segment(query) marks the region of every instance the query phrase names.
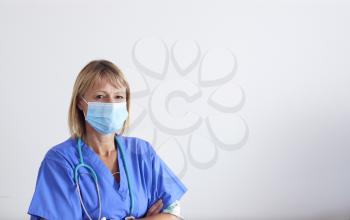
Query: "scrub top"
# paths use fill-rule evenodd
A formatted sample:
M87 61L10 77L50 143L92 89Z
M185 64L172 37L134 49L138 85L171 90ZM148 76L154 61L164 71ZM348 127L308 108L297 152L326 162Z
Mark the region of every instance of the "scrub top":
M124 165L121 158L119 147L123 148L126 164L129 174L130 182L132 186L131 190L134 198L134 206L132 215L138 218L144 217L150 207L161 198L163 201L163 209L167 208L172 203L180 199L187 189L184 185L161 159L148 141L134 137L129 137L118 135L116 137L121 146L117 147L118 162L120 174L120 182L118 183L108 168L93 150L82 141L82 153L85 163L91 166L96 172L100 189L102 209L102 216L108 219L123 219L128 215L130 205L129 190ZM36 219L43 218L51 220L60 219L88 219L82 208L74 179L74 169L79 163L79 155L77 145L77 139L70 138L65 141L51 148L46 154L40 166L34 194L28 212L32 219ZM89 214L93 219L97 219L99 212L98 197L95 184L87 169L81 167L79 170L80 175L79 182L83 201Z

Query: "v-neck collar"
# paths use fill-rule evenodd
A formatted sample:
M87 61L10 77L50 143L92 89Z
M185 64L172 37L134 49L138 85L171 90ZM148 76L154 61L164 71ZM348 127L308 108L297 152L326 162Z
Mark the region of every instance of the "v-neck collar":
M119 145L117 140L118 136L115 136L114 140L117 153L117 161L119 169L120 174L120 178L119 183L117 182L112 174L109 169L99 157L95 151L82 140L82 147L83 155L84 159L89 158L90 162L94 164L93 168L96 167L96 171L98 170L99 171L103 173L99 174L99 172L97 172L96 173L98 177L99 181L105 181L109 184L118 192L124 197L126 194L127 188L127 182L124 164L122 159L121 157L121 153L119 148L123 146ZM86 156L84 158L84 152Z

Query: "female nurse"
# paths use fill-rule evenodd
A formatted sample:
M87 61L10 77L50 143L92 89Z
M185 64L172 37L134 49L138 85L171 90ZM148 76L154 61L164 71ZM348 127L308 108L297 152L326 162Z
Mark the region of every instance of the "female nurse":
M62 219L68 220L81 219L99 220L112 219L133 219L160 220L181 219L180 206L180 199L187 189L157 154L149 142L140 138L123 136L129 120L130 102L130 90L128 82L118 67L107 60L96 60L89 63L81 70L75 82L69 110L68 122L71 135L67 140L54 146L46 153L39 170L34 194L28 212L32 219L47 219L51 220Z

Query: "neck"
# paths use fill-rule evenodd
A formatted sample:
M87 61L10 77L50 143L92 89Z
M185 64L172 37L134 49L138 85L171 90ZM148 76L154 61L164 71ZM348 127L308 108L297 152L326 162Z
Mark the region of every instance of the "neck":
M98 155L103 156L108 156L115 152L115 146L114 139L115 135L114 133L107 135L103 135L94 130L93 128L88 125L86 127L86 134L83 138L85 143L93 149Z

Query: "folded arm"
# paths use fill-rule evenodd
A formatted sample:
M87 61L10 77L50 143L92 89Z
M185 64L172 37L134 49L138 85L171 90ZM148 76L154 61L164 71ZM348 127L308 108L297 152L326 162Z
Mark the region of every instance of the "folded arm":
M180 202L177 200L174 202L168 207L162 211L162 213L159 212L162 210L163 206L162 200L159 200L149 209L145 218L141 218L140 220L182 220L180 210Z
M162 213L154 215L139 219L140 220L180 220L182 219L174 215L166 213Z

